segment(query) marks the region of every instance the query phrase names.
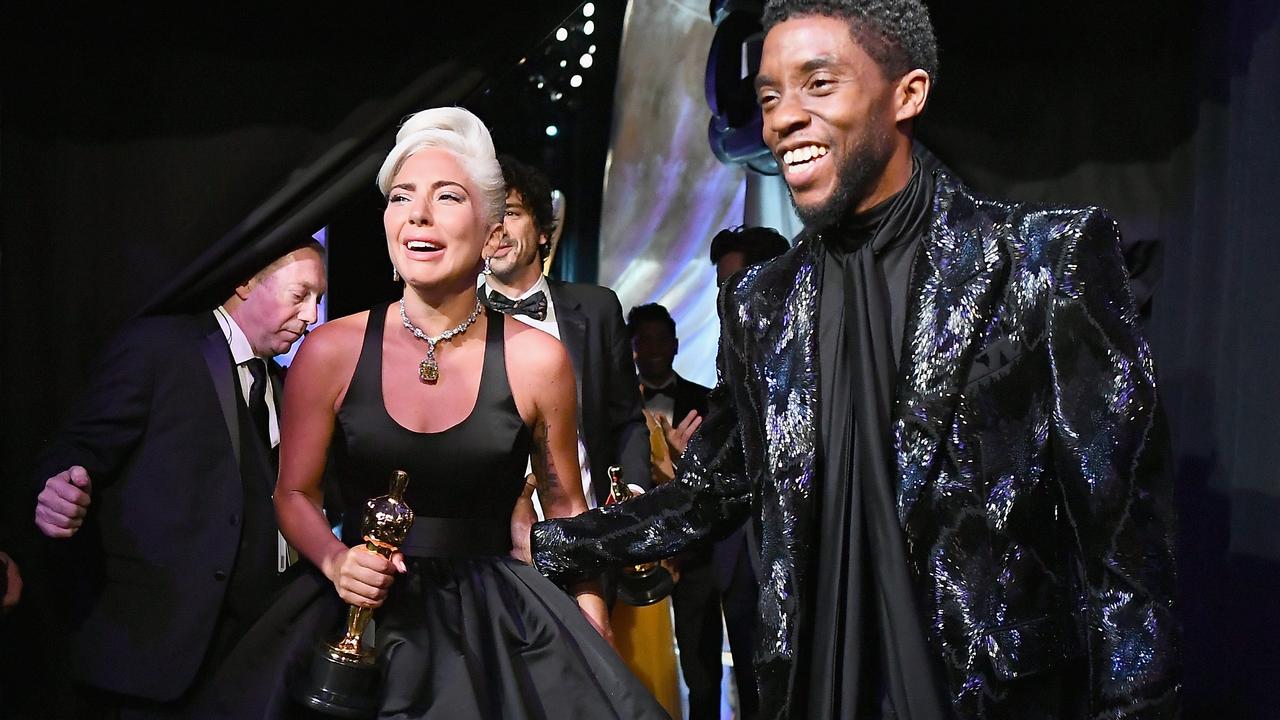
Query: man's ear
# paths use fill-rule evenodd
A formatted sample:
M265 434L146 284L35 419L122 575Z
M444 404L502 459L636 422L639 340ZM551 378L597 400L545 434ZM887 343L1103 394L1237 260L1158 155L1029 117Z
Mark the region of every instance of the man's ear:
M500 240L503 236L505 232L505 227L503 223L496 223L491 229L487 239L486 244Z
M931 86L931 79L928 73L922 69L914 69L900 78L895 89L895 121L900 122L914 119L922 113L926 105Z
M242 301L246 300L253 290L258 284L257 277L249 279L235 288L235 295Z

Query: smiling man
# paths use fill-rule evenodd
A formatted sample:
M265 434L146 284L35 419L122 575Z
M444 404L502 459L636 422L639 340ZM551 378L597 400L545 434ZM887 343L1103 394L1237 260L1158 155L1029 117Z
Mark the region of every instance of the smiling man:
M585 496L590 508L603 504L609 490L607 467L621 465L628 482L650 488L649 441L629 338L617 296L606 287L547 279L543 272L543 259L550 253L554 222L550 182L542 172L509 156L499 156L507 189L502 235L490 241L484 252L488 272L480 289L482 302L492 309L510 315L559 339L570 353L578 387L579 429L579 459Z
M1165 466L1167 446L1149 347L1142 334L1121 261L1116 224L1100 209L1036 206L982 198L943 169L925 172L911 156L913 131L937 73L937 52L928 12L919 0L795 0L767 3L765 43L756 84L766 143L776 156L806 229L786 255L732 276L721 292L720 380L675 481L625 505L534 526L532 556L544 573L567 580L600 564L644 562L719 536L748 514L761 532L760 639L756 652L763 718L1172 718L1178 714L1180 657L1173 594L1171 488Z
M56 578L71 633L69 671L87 690L85 711L118 718L184 716L187 702L267 605L286 564L273 510L280 385L272 357L287 351L317 318L317 305L326 288L323 248L309 237L238 285L218 309L196 315L148 317L129 323L94 369L93 383L74 416L52 440L37 466L40 491L34 519L58 560Z

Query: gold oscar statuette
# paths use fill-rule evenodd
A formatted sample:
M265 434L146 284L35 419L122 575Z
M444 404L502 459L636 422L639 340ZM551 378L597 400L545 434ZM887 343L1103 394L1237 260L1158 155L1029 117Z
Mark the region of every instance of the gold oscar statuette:
M295 686L294 697L313 709L332 716L347 718L370 718L376 714L377 708L379 670L376 653L363 647L364 635L373 612L371 608L350 606L347 613L344 636L334 643L321 642L313 656L308 675ZM372 498L367 502L363 522L364 549L389 559L403 542L413 524L414 514L403 499L409 477L405 471L397 470L393 474L388 495Z
M618 582L618 598L629 605L640 607L651 605L668 596L673 590L674 580L669 570L656 561L622 567ZM634 493L622 478L622 469L618 466L610 466L607 470L610 482L610 494L605 504L612 504L624 502L632 498Z

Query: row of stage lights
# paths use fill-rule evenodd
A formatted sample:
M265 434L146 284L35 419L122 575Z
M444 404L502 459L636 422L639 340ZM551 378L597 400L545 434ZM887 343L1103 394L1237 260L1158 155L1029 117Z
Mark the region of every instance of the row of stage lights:
M573 39L577 43L584 42L583 38L591 37L596 32L596 24L593 19L596 9L594 2L586 2L581 8L582 20L572 19L567 24L556 29L554 37L558 43L566 43ZM585 81L584 73L594 65L594 55L598 49L596 44L592 43L576 59L577 66L567 81L568 88L579 89ZM558 103L563 99L566 91L555 87L556 83L547 78L551 73L539 72L535 70L529 74L529 81L540 91L545 91L552 103ZM553 138L559 136L559 127L553 123L545 127L545 135ZM561 58L556 64L559 70L567 72L572 58ZM553 45L546 49L545 55L562 54L556 51L559 46ZM525 64L529 58L521 59L521 64ZM582 37L574 37L579 31ZM563 75L560 80L563 84Z

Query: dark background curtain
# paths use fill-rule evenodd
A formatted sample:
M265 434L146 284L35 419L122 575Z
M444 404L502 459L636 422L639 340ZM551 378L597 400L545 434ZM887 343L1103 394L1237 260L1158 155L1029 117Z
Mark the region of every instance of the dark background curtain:
M147 308L204 308L272 252L275 243L321 219L345 239L332 253L332 272L379 277L351 291L335 280L333 315L349 312L391 292L371 177L401 115L429 105L458 102L510 68L577 3L480 3L367 6L330 15L313 4L293 13L275 6L228 18L213 6L177 11L129 6L89 9L68 3L5 7L0 114L2 381L4 418L0 547L35 562L29 529L34 491L26 474L40 445L92 375L95 355L125 319ZM1114 211L1129 241L1158 240L1160 252L1139 258L1158 275L1148 322L1174 437L1180 512L1181 604L1186 623L1187 717L1280 718L1280 476L1276 463L1280 338L1280 244L1274 216L1280 190L1280 4L1270 0L1001 2L932 2L942 47L942 78L921 130L922 140L976 188L998 196L1102 205ZM0 682L36 678L44 632L35 582L22 615L8 617L0 649ZM580 111L607 130L609 102ZM601 171L603 151L585 156L584 167ZM576 276L591 279L590 261Z

